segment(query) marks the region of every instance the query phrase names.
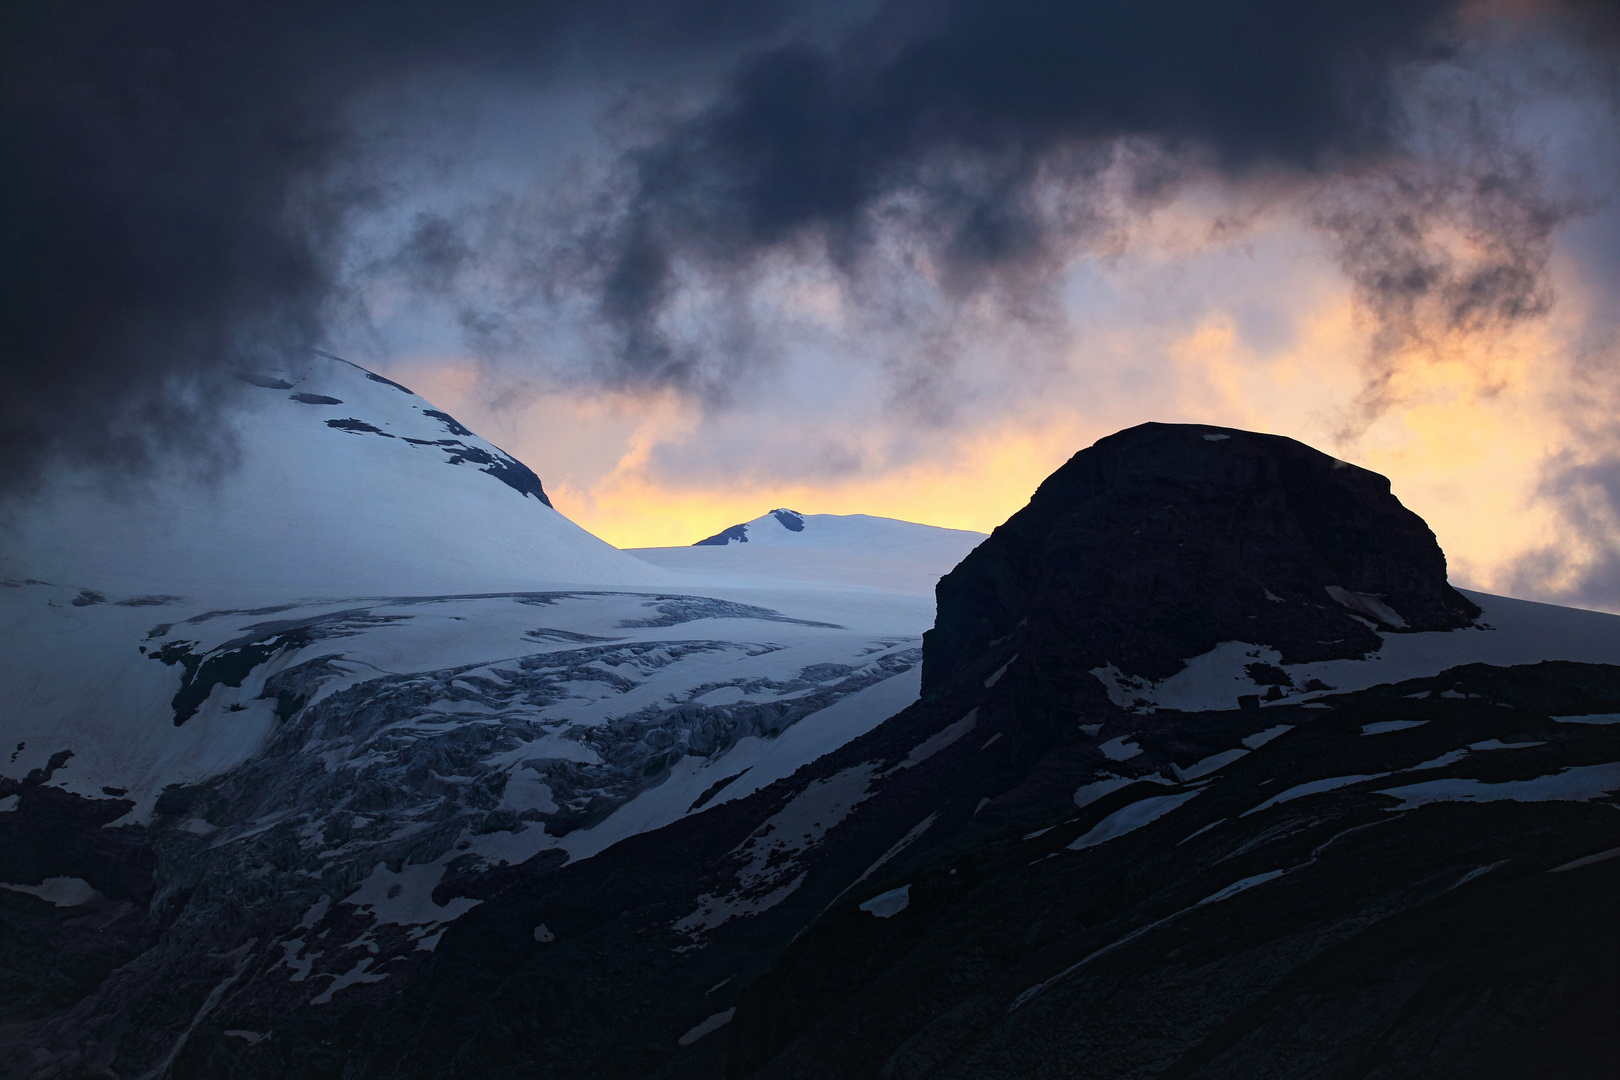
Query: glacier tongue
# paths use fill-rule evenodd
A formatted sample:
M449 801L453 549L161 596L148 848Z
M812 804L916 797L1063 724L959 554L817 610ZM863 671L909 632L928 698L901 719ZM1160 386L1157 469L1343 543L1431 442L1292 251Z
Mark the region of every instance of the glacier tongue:
M221 946L218 919L227 908L253 921L263 961L244 974L321 1005L393 977L436 946L445 927L478 905L481 876L535 857L563 862L592 856L629 835L655 829L784 776L915 699L921 623L927 606L911 596L843 605L861 626L825 620L827 600L778 609L750 600L783 600L736 590L728 597L595 590L351 599L277 605L274 611L195 610L195 603L129 608L111 602L74 607L62 587L34 585L0 591L8 612L88 650L77 658L93 671L103 650L150 689L112 714L75 707L75 690L93 685L64 667L17 690L36 707L7 729L20 745L9 771L46 770L51 784L93 800L115 791L130 811L111 825L143 829L165 853L158 888L189 896L148 971Z

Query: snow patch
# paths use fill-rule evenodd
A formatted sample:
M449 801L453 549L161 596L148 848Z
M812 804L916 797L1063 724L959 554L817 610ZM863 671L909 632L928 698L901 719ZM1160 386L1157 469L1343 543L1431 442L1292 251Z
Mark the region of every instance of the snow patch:
M1255 750L1286 733L1293 730L1293 725L1281 724L1241 739L1242 745L1251 750Z
M915 826L864 871L851 885L846 888L845 892L858 886L885 864L903 851L927 831L938 818L937 810L924 819Z
M29 894L46 901L57 907L78 907L106 897L85 880L74 877L52 877L45 879L38 885L0 883L0 889Z
M1308 782L1291 787L1243 813L1240 817L1245 817L1260 812L1273 806L1306 796L1333 790L1365 781L1390 776L1389 771L1375 774L1361 774L1330 777Z
M898 767L902 769L910 768L928 759L969 733L977 726L978 710L975 706L963 718L949 725L912 749Z
M1231 884L1198 902L1198 906L1220 902L1247 890L1276 879L1289 871L1285 869L1278 869L1247 877Z
M681 1046L689 1046L705 1036L729 1023L735 1015L737 1007L733 1006L723 1011L712 1015L680 1036L677 1040L677 1044Z
M1620 790L1620 761L1595 765L1569 767L1557 773L1525 780L1492 783L1468 778L1444 778L1379 791L1402 801L1402 805L1395 809L1404 810L1434 802L1563 801L1586 802Z
M1210 774L1247 755L1250 751L1246 749L1233 749L1206 757L1184 769L1174 765L1170 766L1179 780L1185 782L1197 779Z
M309 929L318 924L330 908L332 902L330 897L323 895L306 911L302 919L298 925L297 929Z
M1565 863L1552 869L1547 872L1561 872L1576 869L1608 860L1620 856L1620 847L1616 847Z
M992 688L997 684L1011 665L1018 658L1016 654L1008 662L1004 664L985 680L983 684L985 688Z
M403 864L398 874L389 870L385 863L379 862L356 890L342 901L370 914L376 922L410 926L431 925L454 920L483 901L458 896L442 906L433 901L432 893L443 878L445 867L439 862L428 864Z
M1136 743L1127 741L1132 736L1120 736L1100 744L1097 749L1107 758L1117 761L1125 761L1140 755L1144 750Z
M519 811L534 810L544 814L550 814L559 810L551 789L539 773L526 766L514 772L508 779L500 802L501 808Z
M1096 846L1145 826L1174 810L1197 795L1198 790L1168 795L1149 797L1130 804L1105 818L1085 834L1068 845L1068 850L1082 850Z
M1124 777L1120 776L1108 777L1083 785L1075 791L1073 799L1077 808L1083 809L1111 793L1138 782L1143 781L1166 785L1174 782L1157 774L1139 777Z
M859 910L868 912L878 918L891 918L907 908L909 904L909 891L912 886L908 884L880 894L858 905Z
M1380 734L1413 728L1427 724L1428 720L1396 720L1369 723L1362 726L1360 733L1364 736Z
M1284 664L1279 651L1261 642L1227 641L1188 661L1182 670L1158 683L1121 673L1112 664L1092 671L1116 705L1142 712L1159 706L1191 712L1234 709L1237 696L1256 692L1245 668L1257 661L1281 667L1296 687L1304 687L1314 679L1341 692L1353 692L1383 684L1436 675L1449 668L1472 663L1509 666L1555 660L1611 664L1620 653L1620 617L1606 613L1567 608L1460 590L1484 611L1475 626L1448 631L1384 633L1378 651L1364 658ZM1606 717L1566 718L1571 722L1618 723L1620 713Z
M312 999L309 1004L316 1005L330 1003L337 992L351 985L382 981L387 978L387 974L368 971L376 958L368 956L358 961L349 971L332 977L332 983L321 993Z
M1378 623L1397 629L1405 629L1408 625L1402 616L1386 603L1383 597L1378 594L1355 592L1336 585L1325 586L1325 591L1333 600L1357 614L1362 615Z

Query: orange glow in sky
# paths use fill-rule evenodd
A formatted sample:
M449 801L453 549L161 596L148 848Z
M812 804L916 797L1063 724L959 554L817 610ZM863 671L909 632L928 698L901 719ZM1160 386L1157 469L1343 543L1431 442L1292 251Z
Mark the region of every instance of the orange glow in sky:
M1548 463L1580 461L1583 425L1600 424L1605 402L1578 394L1572 342L1582 317L1580 290L1570 287L1551 316L1488 329L1439 328L1374 357L1372 323L1349 287L1322 259L1298 255L1298 232L1283 224L1273 229L1281 255L1185 242L1189 214L1168 215L1140 257L1110 264L1111 284L1135 300L1075 319L1071 336L1034 359L994 352L944 371L959 402L943 422L919 418L902 397L884 402L864 383L860 357L801 363L789 388L810 405L757 404L708 409L673 392L631 394L561 388L514 390L512 380L462 357L419 358L387 370L532 466L562 513L620 547L684 545L783 505L805 513L870 514L987 533L1022 506L1041 481L1074 453L1111 432L1148 420L1206 423L1285 434L1391 477L1395 493L1436 530L1458 585L1551 597L1603 553L1565 527L1569 504L1546 493ZM1216 260L1187 282L1206 292L1195 304L1150 282L1171 258ZM812 315L832 324L846 318L835 289L820 289ZM1528 555L1556 552L1532 587L1518 570ZM1277 324L1256 323L1257 307Z

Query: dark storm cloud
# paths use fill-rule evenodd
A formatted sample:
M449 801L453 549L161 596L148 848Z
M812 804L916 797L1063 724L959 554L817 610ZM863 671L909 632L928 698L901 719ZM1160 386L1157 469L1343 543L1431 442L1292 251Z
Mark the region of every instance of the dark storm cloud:
M1099 160L1075 151L1120 139L1145 138L1235 176L1276 169L1318 174L1346 168L1392 148L1396 116L1392 76L1398 65L1440 53L1456 3L1446 0L1333 3L1100 0L1084 4L962 0L948 5L894 5L830 45L788 44L742 59L715 104L637 155L637 191L628 211L604 296L603 315L621 327L631 364L644 349L665 349L657 326L679 258L722 269L746 263L762 250L812 240L845 264L858 255L874 227L873 211L899 194L923 200L947 287L973 287L1048 260L1059 229L1034 206L1033 187L1059 168L1078 191ZM1173 169L1139 177L1144 185L1174 181Z
M208 395L175 396L164 379L284 358L318 344L354 216L387 201L389 185L366 168L348 107L366 93L418 75L536 77L575 66L656 94L662 72L678 68L718 91L631 151L629 194L551 262L530 258L542 299L573 289L612 342L596 376L615 385L693 386L694 347L673 341L665 322L686 268L742 280L763 253L806 251L853 268L902 200L947 292L1036 283L1089 220L1084 206L1055 212L1038 197L1044 182L1085 192L1119 140L1147 145L1133 178L1145 201L1192 169L1227 175L1322 177L1363 169L1397 151L1402 71L1445 56L1460 0L1105 0L803 5L722 0L620 0L616 3L268 2L69 0L8 8L0 53L4 74L3 309L0 313L0 471L23 485L54 454L92 461L139 459L155 445L193 438ZM1341 223L1348 263L1369 296L1440 290L1461 318L1536 309L1541 247L1519 245L1490 272L1437 270L1424 251ZM419 292L445 294L481 253L455 218L426 214L391 258L370 260ZM469 334L499 332L502 313L465 311ZM747 328L714 336L747 351ZM1413 262L1413 272L1380 277L1391 260Z
M292 357L314 346L349 212L380 197L375 188L322 186L323 175L354 149L344 112L356 95L382 83L432 68L545 72L571 49L658 54L756 34L780 20L780 5L709 0L670 5L652 2L487 4L208 0L58 0L27 2L8 5L0 33L0 137L6 156L0 186L0 487L26 487L49 458L138 463L156 447L207 440L205 421L218 388L193 381L182 394L165 379ZM429 281L459 257L454 238L426 223L412 253Z

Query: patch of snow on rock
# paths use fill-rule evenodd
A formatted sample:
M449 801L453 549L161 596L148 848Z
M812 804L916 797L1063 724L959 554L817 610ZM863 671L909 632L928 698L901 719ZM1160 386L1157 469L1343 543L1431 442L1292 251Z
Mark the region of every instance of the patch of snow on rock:
M1373 774L1359 774L1330 777L1304 783L1289 788L1245 812L1241 816L1245 817L1260 812L1273 806L1299 798L1332 790L1369 780L1377 779L1390 775L1389 771Z
M44 879L39 885L31 885L0 883L0 889L30 894L59 907L77 907L105 897L84 879L73 877L52 877Z
M1144 751L1137 743L1126 741L1132 736L1121 736L1099 744L1098 749L1109 759L1117 761L1126 761L1139 755Z
M880 894L858 905L859 910L867 912L878 918L891 918L907 908L909 904L909 891L912 886L908 884Z
M1130 804L1105 818L1086 833L1068 845L1068 850L1082 850L1096 846L1145 826L1174 810L1197 795L1198 790L1167 795L1150 797Z
M1470 778L1444 778L1383 790L1379 792L1402 800L1401 811L1434 802L1557 801L1590 801L1620 790L1620 761L1601 764L1566 768L1555 774L1524 780L1492 783Z
M1396 720L1369 723L1362 726L1360 733L1364 736L1382 734L1422 726L1430 721L1424 720Z
M912 767L928 759L969 733L977 726L978 710L975 706L963 718L949 725L912 749L898 767L903 769Z
M1233 749L1205 757L1184 769L1178 766L1171 765L1178 779L1184 782L1200 778L1216 771L1247 755L1251 751L1244 749Z
M1282 668L1297 688L1316 680L1341 692L1354 692L1377 685L1436 675L1449 668L1474 662L1505 666L1560 660L1609 664L1620 654L1620 616L1460 590L1484 611L1475 626L1450 631L1381 633L1383 644L1374 654L1361 658L1285 664L1277 650L1263 643L1236 641L1220 643L1207 653L1188 659L1182 671L1156 682L1125 673L1111 665L1093 671L1116 705L1141 711L1161 707L1193 712L1236 708L1236 697L1257 692L1246 668L1257 661ZM1312 693L1295 690L1282 699L1296 703ZM1572 722L1612 723L1620 720L1594 718Z
M689 1046L708 1034L722 1027L731 1021L735 1015L736 1010L734 1006L723 1011L712 1015L679 1037L676 1042L681 1046Z
M1141 777L1128 777L1120 776L1106 777L1083 785L1075 791L1073 799L1077 808L1083 809L1111 793L1138 782L1143 781L1167 785L1173 782L1157 774Z
M1284 724L1275 726L1241 739L1243 745L1251 750L1255 750L1286 733L1293 730L1293 725Z

